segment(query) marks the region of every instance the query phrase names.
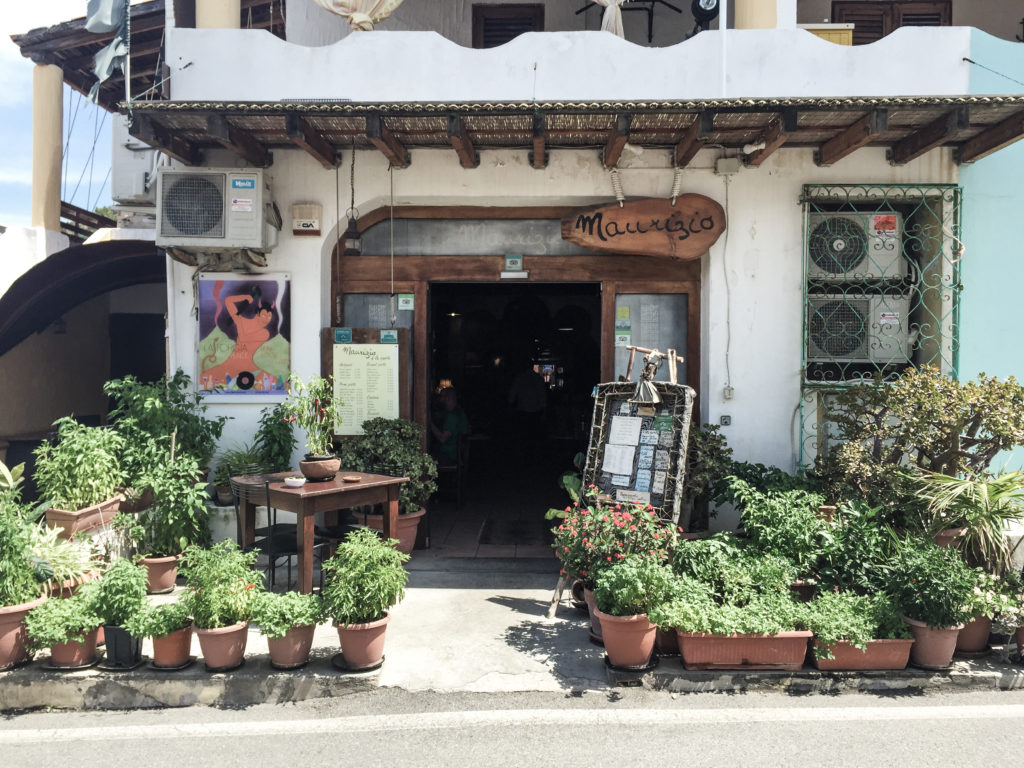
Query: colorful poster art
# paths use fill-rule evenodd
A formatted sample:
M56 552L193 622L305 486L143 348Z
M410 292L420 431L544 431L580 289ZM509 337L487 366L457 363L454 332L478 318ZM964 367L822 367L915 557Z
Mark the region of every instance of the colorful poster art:
M200 390L216 394L249 395L285 394L290 365L290 279L285 275L240 276L232 275L205 275L199 278L199 370L198 381Z

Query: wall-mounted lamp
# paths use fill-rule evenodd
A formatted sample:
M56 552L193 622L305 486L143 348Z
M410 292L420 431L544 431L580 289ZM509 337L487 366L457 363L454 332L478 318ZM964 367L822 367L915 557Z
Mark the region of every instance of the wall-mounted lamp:
M748 155L766 148L766 144L763 140L758 142L745 144L742 148L743 154Z
M361 237L358 226L358 220L359 213L354 204L354 170L356 154L355 143L353 139L352 148L352 154L350 170L350 207L347 212L348 220L348 226L343 236L344 246L343 255L361 255Z

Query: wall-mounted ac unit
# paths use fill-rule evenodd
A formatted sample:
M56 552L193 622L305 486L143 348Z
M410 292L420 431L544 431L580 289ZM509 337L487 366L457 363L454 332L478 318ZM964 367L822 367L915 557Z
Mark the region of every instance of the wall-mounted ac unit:
M276 245L280 218L275 214L268 180L261 170L163 167L158 170L156 245L204 251L241 250L268 251Z
M891 363L908 362L910 354L910 298L905 296L867 295L827 295L809 297L806 354L807 362L868 363Z
M808 277L813 280L842 281L856 281L868 279L901 278L906 276L907 266L903 256L902 217L896 212L876 212L859 213L814 213L809 216L808 261Z

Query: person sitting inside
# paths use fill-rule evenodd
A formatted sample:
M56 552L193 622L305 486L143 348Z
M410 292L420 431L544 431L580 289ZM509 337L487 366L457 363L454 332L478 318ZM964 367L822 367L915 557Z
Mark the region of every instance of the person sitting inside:
M441 422L440 427L433 419L430 424L431 431L435 439L435 456L441 464L455 464L458 460L458 445L460 436L468 434L470 430L468 419L464 411L458 403L455 389L451 387L445 387L438 395L442 410L440 418Z

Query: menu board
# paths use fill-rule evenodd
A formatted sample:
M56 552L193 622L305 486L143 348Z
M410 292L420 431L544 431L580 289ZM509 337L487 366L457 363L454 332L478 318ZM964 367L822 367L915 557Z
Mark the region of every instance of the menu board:
M362 424L365 420L377 417L396 418L400 415L399 398L399 349L397 344L335 344L333 358L334 402L339 403L338 410L341 419L335 430L337 435L356 435L362 433Z

